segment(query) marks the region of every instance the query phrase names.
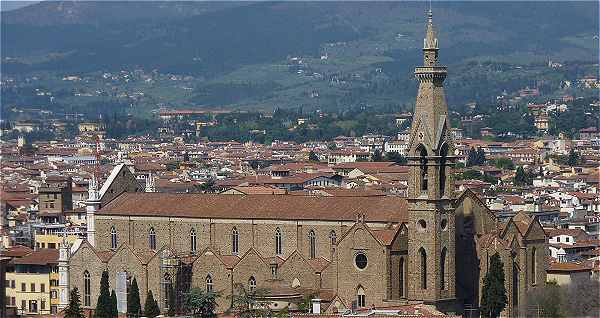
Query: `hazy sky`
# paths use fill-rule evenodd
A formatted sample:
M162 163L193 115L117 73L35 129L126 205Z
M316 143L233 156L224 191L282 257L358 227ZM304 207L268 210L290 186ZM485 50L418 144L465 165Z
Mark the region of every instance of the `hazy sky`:
M0 11L7 11L16 9L32 4L36 3L41 1L0 1Z

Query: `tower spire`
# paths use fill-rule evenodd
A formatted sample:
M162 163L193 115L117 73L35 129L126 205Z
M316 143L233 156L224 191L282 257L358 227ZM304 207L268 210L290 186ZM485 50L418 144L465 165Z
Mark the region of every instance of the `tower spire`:
M454 146L451 138L447 104L446 105L443 83L447 75L447 68L438 64L438 43L433 21L432 9L426 11L426 32L423 42L424 65L415 68L415 75L419 82L419 86L411 129L408 157L410 179L408 193L408 240L410 245L408 258L417 262L409 262L408 269L411 281L421 283L408 286L408 300L419 300L434 303L439 309L454 302L455 296L454 273L454 261L446 255L455 255L453 203L454 205L454 185L452 179L452 166Z
M426 36L424 39L423 52L424 50L424 66L432 66L437 64L438 49L439 51L437 36L435 29L433 25L433 16L431 8L427 11L427 17Z

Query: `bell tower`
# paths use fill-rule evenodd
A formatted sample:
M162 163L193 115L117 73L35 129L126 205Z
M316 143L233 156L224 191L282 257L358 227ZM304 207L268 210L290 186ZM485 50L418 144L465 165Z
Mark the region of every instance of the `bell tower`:
M409 266L408 270L410 281L408 296L409 300L422 301L435 305L442 311L453 310L455 303L455 251L454 184L452 178L452 170L454 147L450 129L450 124L443 86L447 73L446 67L438 65L438 42L432 19L432 11L428 10L426 33L423 47L424 65L415 69L415 76L419 80L419 84L409 142L409 193L408 197L409 215L408 233L409 255Z

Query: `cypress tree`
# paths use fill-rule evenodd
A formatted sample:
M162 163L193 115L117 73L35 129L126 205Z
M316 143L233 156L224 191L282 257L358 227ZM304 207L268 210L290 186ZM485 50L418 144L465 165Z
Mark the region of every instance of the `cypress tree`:
M168 289L169 296L168 294L169 303L168 316L175 316L176 310L176 304L175 293L174 289L172 285L169 285L169 291Z
M112 313L112 303L110 294L108 273L105 269L102 274L100 285L100 293L98 297L97 304L94 317L101 318L111 317Z
M117 296L116 298L116 295L115 290L112 290L111 295L111 307L112 317L118 317Z
M131 285L130 293L128 294L127 305L127 316L130 317L135 318L140 316L141 312L141 307L139 291L138 285L136 279L134 278Z
M70 298L68 306L65 310L65 318L84 318L83 309L82 311L80 297L77 287L75 287L71 290L70 294Z
M482 295L481 312L481 316L487 318L494 318L498 317L506 305L507 299L505 285L505 275L502 261L501 261L497 252L490 258L490 265L484 279L484 283Z
M485 164L486 159L485 155L485 151L482 148L478 147L477 152L477 161L478 165L482 165Z
M158 316L159 314L160 316L160 310L156 301L153 296L153 294L151 290L149 290L146 299L144 307L144 315L149 318L153 318Z
M469 151L466 164L466 167L469 167L475 165L477 161L476 155L476 151L474 147L471 147L471 149Z

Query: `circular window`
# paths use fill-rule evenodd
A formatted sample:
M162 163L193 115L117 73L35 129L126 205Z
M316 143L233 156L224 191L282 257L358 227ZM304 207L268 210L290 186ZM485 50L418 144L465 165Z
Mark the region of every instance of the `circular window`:
M418 221L419 229L422 230L426 229L427 226L426 221L421 219L421 220Z
M362 269L361 270L366 268L368 263L366 255L363 253L358 253L355 257L355 264L358 269Z
M441 228L442 230L446 230L447 228L447 221L446 219L442 219L441 222Z

